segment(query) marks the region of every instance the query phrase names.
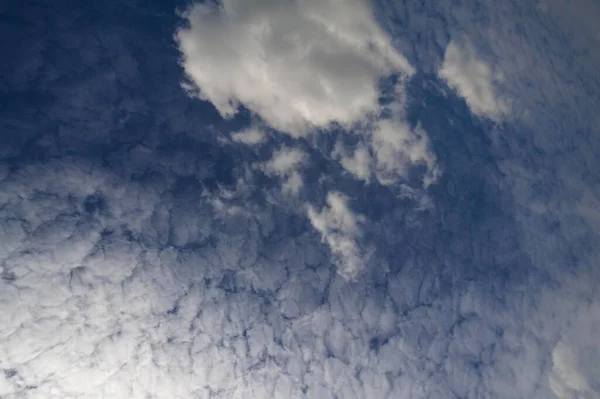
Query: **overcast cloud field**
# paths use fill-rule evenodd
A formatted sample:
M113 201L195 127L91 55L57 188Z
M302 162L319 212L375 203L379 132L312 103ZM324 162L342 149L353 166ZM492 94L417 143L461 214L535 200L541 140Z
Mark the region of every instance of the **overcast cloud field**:
M340 0L123 0L94 1L3 0L0 11L0 399L76 399L312 398L317 399L600 399L600 16L600 3L593 0L486 1Z

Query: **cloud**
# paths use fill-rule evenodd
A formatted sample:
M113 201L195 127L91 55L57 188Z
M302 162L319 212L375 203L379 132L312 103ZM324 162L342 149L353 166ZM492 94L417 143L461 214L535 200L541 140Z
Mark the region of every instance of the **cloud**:
M360 244L361 232L359 226L364 220L363 215L355 215L348 206L347 199L340 192L329 192L326 199L327 205L318 212L311 206L308 207L308 217L313 227L321 234L323 241L327 244L336 260L338 265L340 274L349 278L355 277L363 268L367 260L367 254Z
M267 174L281 177L285 179L283 186L283 191L288 193L297 194L303 185L303 179L297 170L307 162L307 154L299 149L295 148L283 148L276 151L270 160L261 166L261 169Z
M358 145L353 152L348 151L339 141L335 147L332 156L338 159L342 167L356 177L357 179L369 182L372 172L372 159L368 148L364 145Z
M407 181L410 169L417 165L425 165L425 171L422 177L422 183L425 188L436 182L441 173L427 136L421 127L412 128L399 117L388 119L382 119L374 123L366 134L366 138L350 150L339 140L332 151L332 157L338 160L343 168L350 173L357 179L369 182L374 175L380 184L391 186L403 180Z
M597 371L600 364L600 349L597 343L597 337L600 330L600 302L593 302L586 304L580 304L574 313L571 324L552 352L552 370L549 376L549 385L559 399L576 398L595 399L600 398L600 376Z
M264 164L264 171L270 174L275 174L281 176L286 175L293 171L306 162L307 154L296 148L284 148L276 151L273 156L268 162Z
M266 134L260 128L252 127L247 129L233 133L232 134L232 139L233 141L242 143L250 146L260 144L266 141Z
M360 0L341 2L332 0L292 2L264 1L250 4L241 0L225 0L221 4L199 3L193 5L182 14L189 25L178 30L176 36L182 56L182 64L189 81L187 88L201 98L210 101L224 117L232 117L241 105L251 110L271 126L283 132L299 135L309 130L328 127L334 122L347 126L360 121L378 110L378 79L394 73L411 74L413 69L402 55L394 49L387 34L380 28L367 4Z
M459 45L456 41L451 41L447 45L443 62L438 72L439 76L447 82L450 87L457 91L459 95L463 97L474 114L492 119L497 121L507 115L510 109L508 101L497 94L494 86L497 76L489 65L477 56L475 50L471 44Z
M594 347L590 348L586 348L587 351L583 353L577 353L571 348L560 342L552 353L553 371L549 379L550 387L559 399L580 398L600 398L600 392L594 392L588 381L588 377L583 373L588 373L600 364L600 359L598 349ZM580 364L585 356L590 357L589 364ZM595 381L597 386L599 381Z
M251 5L239 0L227 0L220 3L200 3L192 5L181 14L188 24L175 32L187 81L184 85L190 94L212 103L224 117L233 117L242 106L261 118L264 123L277 130L299 137L341 126L346 133L354 131L359 143L352 152L340 145L330 155L357 179L368 181L375 175L379 183L392 185L405 178L414 163L425 164L428 170L424 178L426 186L432 183L438 173L423 130L414 132L403 123L405 99L403 90L414 69L395 48L386 32L379 26L368 4L360 0L341 2L335 0L290 2L265 1ZM392 104L384 106L380 103L382 79L395 74L400 83L394 85ZM264 142L265 134L253 128L247 131L233 133L232 140L251 145ZM294 174L284 185L284 191L297 193L302 187L300 175ZM393 114L394 121L387 121L389 112Z
M385 184L396 183L400 177L405 177L410 167L416 164L423 164L427 167L423 178L423 183L425 187L435 182L440 175L440 171L436 163L436 158L430 148L429 141L423 130L419 127L412 129L402 121L390 119L391 120L382 120L378 122L372 133L371 142L376 163L376 173L379 180Z
M180 94L177 68L169 67L173 54L161 28L177 22L154 1L114 14L114 7L88 9L85 2L19 8L22 30L33 36L26 42L11 39L28 63L0 65L12 73L0 83L17 92L15 110L0 109L9 136L18 137L0 162L0 396L8 398L186 398L203 397L232 398L412 398L481 397L522 398L597 397L598 246L596 131L589 129L586 106L596 112L592 84L579 73L580 63L548 33L527 12L527 2L496 2L459 6L448 3L414 5L393 1L400 11L387 13L415 51L445 48L446 29L499 34L490 47L512 49L502 68L513 91L509 98L529 103L534 125L506 125L499 144L491 140L498 131L485 131L438 89L438 81L430 76L415 76L414 86L429 90L410 101L446 173L427 193L435 205L418 212L406 204L417 202L421 192L400 185L401 198L387 187L349 183L331 170L307 193L314 219L306 221L306 210L262 200L263 187L240 180L249 170L237 146L219 146L206 121L207 110ZM345 147L340 162L366 177L358 147L370 153L371 181L376 180L376 149L411 139L419 128L407 129L398 115L378 132L362 132L358 145ZM358 266L362 278L348 279L331 266L329 251L337 264ZM412 159L401 151L393 157L382 151L380 168L395 170L395 160ZM516 91L519 73L531 76L534 88ZM273 171L295 171L294 162L273 162ZM320 190L339 199L318 207ZM219 176L234 163L233 184ZM42 88L54 101L30 100ZM366 242L378 250L373 260L363 253ZM44 22L57 22L49 36ZM276 148L293 149L286 140ZM480 56L496 66L493 56ZM260 150L272 152L267 141ZM491 28L482 30L481 17Z

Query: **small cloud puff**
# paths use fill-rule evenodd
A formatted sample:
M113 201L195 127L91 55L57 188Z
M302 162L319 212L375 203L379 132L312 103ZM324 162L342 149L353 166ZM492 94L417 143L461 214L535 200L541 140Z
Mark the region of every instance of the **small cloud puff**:
M494 86L497 76L489 65L478 57L473 46L469 44L459 45L455 41L451 41L446 48L444 60L438 72L439 77L446 81L448 85L464 98L473 113L479 116L485 117L498 121L508 114L510 109L508 100L498 95Z
M251 127L234 133L230 136L234 142L238 142L249 146L261 144L266 141L266 135L263 131L256 127Z

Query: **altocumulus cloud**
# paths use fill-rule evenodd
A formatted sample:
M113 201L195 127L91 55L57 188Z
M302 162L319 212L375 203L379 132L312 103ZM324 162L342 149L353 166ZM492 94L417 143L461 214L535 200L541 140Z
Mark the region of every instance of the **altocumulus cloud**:
M22 27L5 31L11 62L0 64L2 94L12 98L0 111L1 134L0 188L0 396L8 398L518 398L599 398L598 376L600 205L597 120L592 118L599 93L594 70L593 26L578 30L552 0L537 6L519 3L449 4L376 3L374 15L366 2L288 2L279 5L226 2L216 5L194 5L182 14L189 24L178 31L177 51L166 40L180 21L171 9L131 1L108 7L24 5L1 10ZM472 107L476 98L490 110L508 98L512 106L499 120ZM476 71L456 79L437 75L444 65L464 65ZM380 104L381 81L398 74L389 102ZM255 94L228 73L239 73L252 88L262 79L275 79ZM215 105L189 98L178 83L185 72L190 91ZM572 46L592 49L578 58L564 56ZM306 78L312 74L328 84L314 88ZM314 43L298 53L294 44ZM282 26L294 27L296 39ZM376 14L388 29L379 27Z

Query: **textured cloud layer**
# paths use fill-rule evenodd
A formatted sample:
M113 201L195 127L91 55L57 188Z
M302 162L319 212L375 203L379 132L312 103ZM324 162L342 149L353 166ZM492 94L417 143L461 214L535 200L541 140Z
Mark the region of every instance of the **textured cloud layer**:
M180 90L176 48L166 41L179 21L164 2L127 2L98 7L80 1L69 6L26 3L1 10L19 28L3 30L10 62L0 64L0 84L10 98L0 110L0 385L2 398L366 398L370 399L523 398L533 399L598 398L598 373L600 206L598 149L600 134L589 115L597 109L598 83L583 72L595 71L585 53L569 56L571 34L543 30L554 26L522 2L470 4L392 2L383 14L394 20L398 47L406 36L415 44L402 49L419 68L435 57L428 74L415 74L403 89L407 102L394 93L394 101L402 109L371 123L370 131L321 134L315 142L283 136L273 143L274 132L253 131L250 120L221 120L211 106L190 99ZM482 58L506 72L495 93L519 102L521 112L497 125L477 117L437 74L449 38L467 33ZM443 173L423 192L399 178L395 185L375 184L388 173L389 146L413 150L396 160L428 164L419 135L422 129ZM336 263L346 255L370 262L358 279L340 277ZM275 177L285 180L297 171L305 186L295 195L282 196ZM428 175L410 167L406 181ZM486 55L487 42L497 53Z

